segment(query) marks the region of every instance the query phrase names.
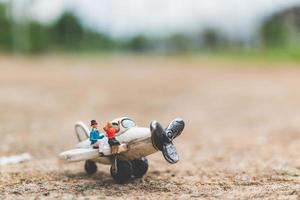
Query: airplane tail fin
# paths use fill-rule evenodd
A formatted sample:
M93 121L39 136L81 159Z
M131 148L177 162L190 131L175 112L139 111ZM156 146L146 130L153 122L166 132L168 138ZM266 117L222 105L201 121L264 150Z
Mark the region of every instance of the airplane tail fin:
M164 155L165 160L172 164L173 164L179 161L179 157L176 150L175 146L172 141L181 134L185 126L185 124L183 120L179 118L177 118L172 121L166 129L163 129L163 128L159 122L155 121L151 122L150 126L152 143L154 147L158 150L162 151L163 157Z
M75 126L75 132L77 136L79 142L83 141L89 138L89 130L87 126L81 121L80 121L76 123Z

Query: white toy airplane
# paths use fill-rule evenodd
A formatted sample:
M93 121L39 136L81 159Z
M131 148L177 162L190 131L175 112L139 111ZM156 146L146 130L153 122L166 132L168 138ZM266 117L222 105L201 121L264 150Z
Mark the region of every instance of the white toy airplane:
M128 117L122 117L111 121L112 125L117 126L120 121L120 129L116 136L116 138L120 143L119 151L114 172L113 172L111 166L111 175L116 183L123 183L129 180L133 176L139 178L143 176L148 171L148 162L146 156L154 153L160 150L167 161L172 164L176 163L179 159L176 149L172 141L181 134L184 128L185 124L183 120L178 118L173 120L166 129L163 129L161 125L156 121L151 122L150 128L137 127L136 123ZM93 148L89 140L89 130L83 122L78 122L75 126L75 131L77 135L79 142L76 146L76 148L59 154L59 158L68 162L85 161L85 165L84 167L87 174L94 174L97 170L96 162L103 164L112 165L112 159L110 147L106 137L100 140L101 142L98 149Z

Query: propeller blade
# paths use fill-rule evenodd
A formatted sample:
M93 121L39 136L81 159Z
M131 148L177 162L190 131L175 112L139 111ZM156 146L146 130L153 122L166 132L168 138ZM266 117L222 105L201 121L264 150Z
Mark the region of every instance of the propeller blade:
M173 120L166 129L166 135L170 141L171 141L177 137L181 134L185 126L185 122L181 119L179 118L177 118Z
M167 161L172 164L174 164L179 161L179 157L177 153L177 151L174 144L172 143L164 143L163 146L163 148L162 152L165 159Z

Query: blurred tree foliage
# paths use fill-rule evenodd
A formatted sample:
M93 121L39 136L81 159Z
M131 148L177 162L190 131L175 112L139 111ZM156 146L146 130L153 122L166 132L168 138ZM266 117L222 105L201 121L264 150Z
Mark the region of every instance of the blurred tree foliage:
M221 45L222 41L221 37L216 30L211 29L207 29L209 30L204 31L203 38L204 47L205 47L209 49L215 49L219 46Z
M141 35L139 35L132 38L132 39L128 41L128 43L123 47L128 48L134 51L144 51L148 49L150 49L152 43L150 38L146 38L148 37Z
M7 15L6 9L4 5L2 4L0 4L0 49L5 50L11 50L12 46L12 29L11 24Z
M119 45L112 39L104 34L96 32L82 26L82 25L78 18L70 12L65 13L53 23L49 25L45 25L33 20L32 21L20 23L12 20L7 16L6 10L7 10L4 4L0 4L0 48L4 51L14 50L14 51L26 53L40 53L50 51L80 51L95 50L106 51L114 48Z
M172 49L173 52L185 52L191 49L192 45L190 37L187 36L183 34L177 33L170 36L167 41L167 47L171 47L169 48Z
M5 51L13 51L29 53L40 53L52 51L96 51L125 50L140 52L150 51L161 52L171 52L180 53L200 50L225 51L229 50L233 48L239 51L246 46L252 46L237 38L232 40L226 39L225 35L219 31L211 28L192 34L176 33L163 37L151 37L143 35L139 35L122 40L113 38L107 35L83 26L80 20L72 12L67 11L60 16L57 20L50 24L46 25L30 19L20 21L11 19L8 14L6 5L0 2L0 50ZM300 32L299 24L300 20L300 8L295 8L272 16L263 23L259 33L259 37L255 38L261 45L266 49L279 48L285 48L288 43L296 44L300 44L299 36ZM298 43L293 41L298 38ZM298 29L293 27L298 26Z
M80 44L80 41L83 39L84 35L84 30L79 21L74 15L68 12L66 12L53 24L48 28L48 34L49 42L54 45L57 46L68 48L78 48Z
M263 46L266 48L270 48L283 47L287 44L288 34L287 30L288 30L284 21L284 18L279 15L275 15L266 20L261 29L261 35Z
M263 46L267 49L279 49L294 57L296 54L298 58L300 54L300 6L296 7L293 7L276 14L267 19L263 25L261 29L261 37Z
M44 49L51 50L80 51L93 50L109 50L115 48L115 42L109 37L103 34L95 32L83 27L78 18L70 12L66 12L56 21L52 24L48 26L43 26L36 24L32 24L31 29L32 34L35 32L36 35L32 37L38 39L35 43L33 51L46 50Z
M29 36L29 51L33 53L40 53L46 51L48 44L47 31L45 27L40 24L36 22L31 22L28 24Z

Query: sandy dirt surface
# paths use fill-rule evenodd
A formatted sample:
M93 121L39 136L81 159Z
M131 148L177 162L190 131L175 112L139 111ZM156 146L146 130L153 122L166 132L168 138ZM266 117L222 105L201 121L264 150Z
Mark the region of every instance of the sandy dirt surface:
M33 160L19 164L0 166L0 199L72 199L76 198L87 199L258 199L266 198L273 199L300 199L300 69L295 68L296 64L289 66L285 63L269 64L239 61L213 61L209 59L142 57L94 57L80 56L28 58L0 56L0 156L12 155L27 152L33 156ZM109 173L109 166L98 165L98 173L89 177L83 171L83 163L63 164L57 160L57 153L73 147L77 141L72 127L76 121L82 120L88 123L93 117L103 124L108 120L124 115L132 117L141 126L148 126L151 120L156 119L165 125L176 116L186 119L186 130L175 142L181 159L179 163L171 165L164 160L160 152L149 157L150 167L146 176L142 179L135 179L124 185L114 184Z

